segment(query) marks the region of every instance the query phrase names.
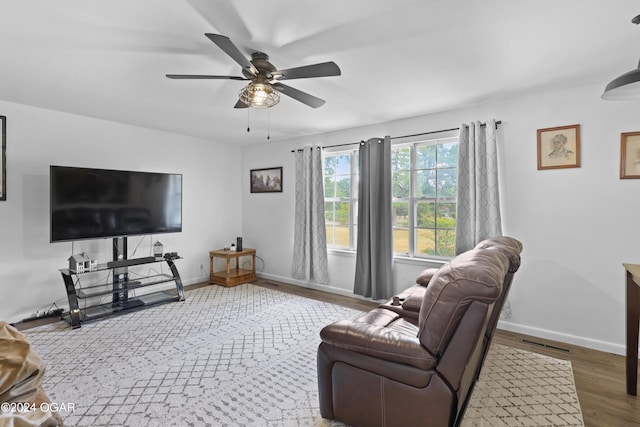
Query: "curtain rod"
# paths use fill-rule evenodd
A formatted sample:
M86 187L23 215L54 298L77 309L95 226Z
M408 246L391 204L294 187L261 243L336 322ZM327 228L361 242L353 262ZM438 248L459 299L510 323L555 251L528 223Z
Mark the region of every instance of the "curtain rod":
M389 138L392 140L427 135L441 133L458 130L461 128L457 127L455 128L445 129L441 130L425 132L413 134L394 137ZM330 145L326 146L322 146L322 148L332 148L337 147L354 145L364 143L364 141L362 140L358 142ZM498 125L502 124L501 120L495 122L496 130ZM293 150L290 152L303 151L301 148L297 150ZM486 123L481 123L480 126L482 127L486 126Z
M292 153L299 152L303 152L304 150L304 148L301 148L297 149L291 150ZM325 147L316 146L316 147L318 150L322 148L323 148ZM308 148L312 148L314 147L310 147Z
M452 128L448 129L433 131L426 132L407 135L395 137L391 137L390 139L398 139L411 137L420 136L445 132L458 130L461 128L459 127L455 127L457 128ZM502 123L501 121L496 121L495 124L496 127ZM485 127L487 123L481 123L480 125L481 127Z

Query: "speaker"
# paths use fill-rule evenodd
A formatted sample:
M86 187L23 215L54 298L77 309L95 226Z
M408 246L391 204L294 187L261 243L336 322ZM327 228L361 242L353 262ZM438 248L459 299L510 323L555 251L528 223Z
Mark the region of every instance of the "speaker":
M236 250L238 251L242 251L242 237L237 237L236 242Z

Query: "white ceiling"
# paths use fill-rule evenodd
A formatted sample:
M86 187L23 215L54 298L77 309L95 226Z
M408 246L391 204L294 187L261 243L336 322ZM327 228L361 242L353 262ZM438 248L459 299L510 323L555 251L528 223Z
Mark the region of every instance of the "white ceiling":
M265 0L0 0L0 99L13 102L241 145L264 142L268 121L272 140L325 132L450 109L474 103L555 88L603 83L634 68L640 55L640 27L630 22L640 11L638 0L449 0ZM280 104L268 110L233 110L237 94L246 82L229 80L169 80L164 74L200 74L241 75L240 66L203 35L208 32L227 35L242 52L264 51L279 70L332 60L342 68L342 76L289 81L289 85L328 101L316 110L282 95ZM246 133L248 118L253 131Z

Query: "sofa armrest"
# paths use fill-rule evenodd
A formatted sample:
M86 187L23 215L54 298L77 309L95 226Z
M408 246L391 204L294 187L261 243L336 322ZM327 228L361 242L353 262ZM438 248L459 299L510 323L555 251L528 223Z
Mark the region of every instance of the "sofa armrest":
M427 287L433 277L439 269L437 268L428 268L421 272L416 279L416 284L404 290L388 301L378 307L396 312L401 316L409 320L413 323L417 323L419 313Z
M418 284L406 289L378 307L398 313L402 317L417 325L420 309L427 287L423 285ZM394 299L398 300L398 304L394 304Z
M416 283L422 286L427 286L432 278L439 269L440 268L427 268L420 273L416 279Z
M337 347L389 361L408 365L425 370L433 368L438 360L426 350L420 343L417 337L417 326L403 319L398 314L378 307L357 320L344 320L336 322L323 328L320 335L323 342Z

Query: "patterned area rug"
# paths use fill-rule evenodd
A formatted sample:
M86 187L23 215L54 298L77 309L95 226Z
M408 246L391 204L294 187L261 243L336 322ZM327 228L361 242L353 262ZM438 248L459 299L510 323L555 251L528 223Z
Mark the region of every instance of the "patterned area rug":
M316 375L316 355L320 328L335 320L357 317L362 312L251 285L243 285L233 288L210 286L187 292L185 302L163 305L83 325L74 331L64 321L24 331L47 364L44 385L52 401L68 410L60 413L67 426L299 426L335 427L343 424L322 419L319 414ZM583 426L570 363L563 361L494 345L477 386L465 419L465 426Z
M462 423L463 427L479 426L494 427L535 426L583 426L583 419L576 391L571 362L495 344L494 343L490 349Z

